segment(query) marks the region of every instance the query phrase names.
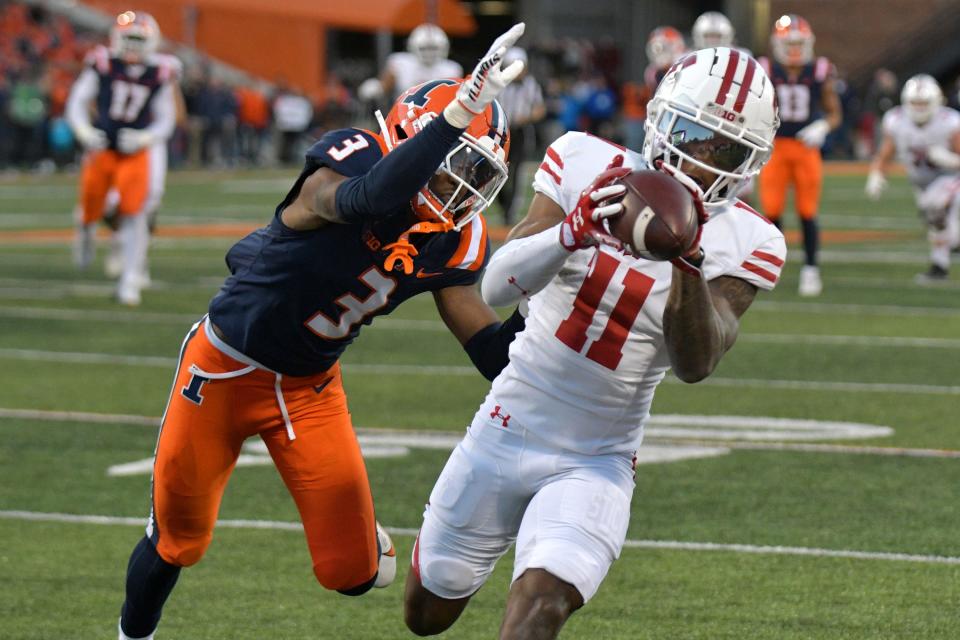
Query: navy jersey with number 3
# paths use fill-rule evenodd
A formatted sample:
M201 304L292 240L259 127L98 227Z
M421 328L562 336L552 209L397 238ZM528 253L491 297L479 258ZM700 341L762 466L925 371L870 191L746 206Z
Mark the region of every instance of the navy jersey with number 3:
M410 236L417 249L412 274L384 269L385 247L415 221L408 206L370 225L331 224L315 230L297 231L286 226L279 217L284 207L295 199L305 179L322 165L348 177L363 175L383 156L378 136L360 129L344 129L326 133L307 153L307 166L269 224L243 238L230 249L226 258L231 274L210 304L210 320L220 329L229 345L273 371L292 376L310 375L329 369L357 336L362 325L388 313L410 296L447 287L475 284L490 253L484 218L478 216L460 231Z

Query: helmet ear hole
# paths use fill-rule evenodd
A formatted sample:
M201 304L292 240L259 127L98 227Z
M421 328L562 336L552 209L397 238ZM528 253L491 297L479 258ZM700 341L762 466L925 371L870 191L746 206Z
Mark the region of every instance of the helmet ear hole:
M408 138L408 134L399 124L395 124L394 129L397 140L404 140Z

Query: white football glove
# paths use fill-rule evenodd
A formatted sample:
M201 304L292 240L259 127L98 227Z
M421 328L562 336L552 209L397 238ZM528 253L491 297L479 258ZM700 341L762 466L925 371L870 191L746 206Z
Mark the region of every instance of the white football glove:
M798 131L796 137L807 146L813 148L819 148L823 146L826 138L830 131L830 127L826 120L822 119L818 119Z
M521 22L515 25L495 41L487 52L481 59L471 74L463 83L457 93L457 99L449 104L444 111L444 116L448 123L459 128L466 128L475 117L483 112L486 107L501 93L505 86L518 77L523 70L525 64L519 59L504 69L500 69L500 65L506 50L512 46L524 32L525 24Z
M367 101L372 101L380 99L383 95L383 89L382 84L378 78L368 78L359 85L357 89L357 95L360 100Z
M122 128L118 131L117 140L117 150L124 154L133 154L154 143L154 135L150 131L137 129L126 128Z
M960 155L957 154L942 146L932 146L927 151L927 158L934 166L950 171L960 169Z
M887 186L887 181L882 172L876 169L874 169L869 172L865 188L866 195L872 200L878 200Z
M103 130L87 125L81 125L74 128L74 133L77 140L84 149L91 151L96 151L104 149L108 146L108 139L106 134Z

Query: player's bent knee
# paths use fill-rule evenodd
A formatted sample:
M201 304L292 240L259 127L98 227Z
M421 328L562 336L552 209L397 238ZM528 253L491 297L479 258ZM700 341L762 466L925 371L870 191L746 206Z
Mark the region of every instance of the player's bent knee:
M428 565L421 567L422 575L426 575L432 588L440 592L443 597L460 597L468 595L474 590L475 574L474 569L467 563L457 558L440 558L430 562Z
M165 544L163 538L156 546L158 554L165 562L173 565L184 568L192 566L198 563L203 557L212 539L208 538L206 540L184 544L179 543L174 545Z
M343 589L336 589L340 594L353 597L363 595L372 589L376 581L376 574L373 578L355 587Z

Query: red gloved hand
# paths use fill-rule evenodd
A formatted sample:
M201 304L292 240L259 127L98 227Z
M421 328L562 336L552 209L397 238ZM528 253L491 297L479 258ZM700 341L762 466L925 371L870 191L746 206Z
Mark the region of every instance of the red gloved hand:
M622 166L624 157L618 154L603 172L599 174L587 188L583 190L576 206L566 217L561 224L559 238L561 245L569 251L604 244L611 246L619 250L623 250L623 243L608 233L603 221L622 213L624 207L620 201L627 191L624 185L611 183L629 174L633 170Z

